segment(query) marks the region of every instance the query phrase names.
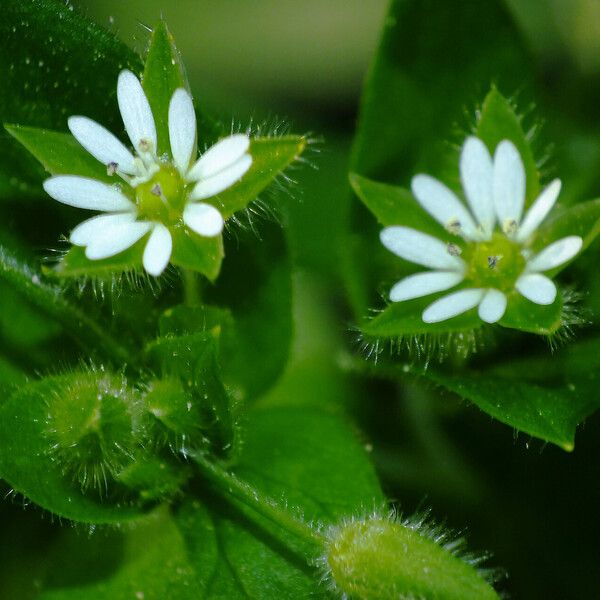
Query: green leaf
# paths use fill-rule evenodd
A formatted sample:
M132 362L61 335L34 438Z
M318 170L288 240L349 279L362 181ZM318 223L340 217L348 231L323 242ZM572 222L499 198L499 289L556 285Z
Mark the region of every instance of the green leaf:
M423 376L476 405L494 418L527 434L555 444L568 451L573 450L575 429L581 418L581 397L567 389L553 389L530 383L507 378L495 377L487 373L467 372L456 375L440 373L431 369L421 372Z
M294 507L307 521L314 520L325 524L368 511L383 504L384 499L373 469L352 431L341 417L322 409L280 406L253 410L248 418L245 441L236 474L250 483L260 492ZM219 504L211 505L209 519L201 506L188 503L179 514L178 522L188 546L191 564L198 570L207 599L274 598L328 597L327 591L318 583L318 575L302 560L284 549L269 530L269 525L265 523L266 531L261 531ZM218 558L214 558L213 541L215 535L218 542ZM208 544L200 543L207 538ZM207 564L214 565L209 571Z
M292 285L291 264L283 232L277 223L263 223L260 233L261 240L257 243L253 233L249 232L239 240L229 239L226 251L227 256L217 285L206 289L206 301L229 310L234 320L237 345L235 352L227 357L230 362L225 373L234 373L239 384L246 392L246 399L255 398L271 387L286 365L288 358L293 329L292 314Z
M81 346L101 349L106 355L119 362L130 362L134 360L134 356L128 349L115 339L99 324L81 309L73 305L65 299L63 290L58 287L46 283L42 275L16 259L4 249L0 247L0 281L8 285L19 294L33 306L59 323Z
M32 127L27 127L19 125L5 125L6 130L28 150L43 166L50 175L67 174L78 175L93 178L113 184L117 182L113 176L108 175L106 166L99 162L80 145L71 134Z
M358 130L354 145L351 168L358 173L384 181L398 181L412 174L420 159L432 153L432 142L448 140L457 119L463 114L464 106L475 102L481 94L481 87L495 80L501 88L510 90L521 89L532 81L529 56L503 2L496 0L488 1L484 10L478 5L467 2L454 2L393 0L390 5L381 41L369 73L362 98ZM452 23L452 34L448 34L448 23Z
M48 563L39 600L151 600L197 600L203 597L194 571L190 566L182 537L169 514L163 510L133 522L126 529L102 531L92 536L82 535L75 530L66 530L62 537L52 550ZM208 547L209 538L204 542Z
M450 238L448 232L427 213L423 209L408 189L372 181L353 172L350 176L350 182L355 192L362 201L375 216L380 224L384 226L400 225L418 230L443 240Z
M19 123L24 125L57 130L65 129L68 116L79 114L95 119L112 131L122 131L122 126L116 106L116 83L119 70L126 68L139 72L141 65L135 53L115 37L59 0L37 0L33 2L6 0L2 5L2 18L0 22L0 72L3 84L0 93L0 123ZM14 198L39 195L39 183L42 176L41 169L15 141L7 135L0 137L0 196Z
M500 141L507 139L514 143L520 154L524 165L526 176L526 206L530 206L540 193L540 178L539 173L530 143L522 127L521 120L516 114L514 109L510 102L500 94L497 88L493 87L484 100L479 116L475 134L484 141L491 153L495 151L496 147Z
M306 146L306 138L297 136L284 136L269 138L252 138L249 151L253 160L251 167L239 182L214 198L214 202L226 219L235 213L247 207L283 170L300 157Z
M152 110L156 126L158 145L157 154L170 153L170 148L168 122L168 111L171 98L176 89L183 88L189 91L189 85L181 57L175 45L174 40L164 20L160 20L153 30L142 79L142 84ZM195 145L192 157L196 154Z
M143 513L140 505L133 501L103 499L94 491L84 494L80 485L71 474L65 473L51 451L52 439L48 430L48 403L58 387L68 386L74 379L75 375L50 378L24 386L0 407L0 476L8 482L14 490L54 514L83 523L119 523L133 518Z

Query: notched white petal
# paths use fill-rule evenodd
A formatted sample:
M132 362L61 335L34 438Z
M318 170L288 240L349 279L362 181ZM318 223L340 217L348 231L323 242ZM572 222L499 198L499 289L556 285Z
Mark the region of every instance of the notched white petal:
M386 248L398 256L413 263L436 269L447 270L464 273L465 267L464 261L449 250L447 245L441 241L433 237L411 228L400 226L391 226L382 230L380 234L380 240Z
M517 231L516 238L517 242L525 242L534 232L547 216L555 204L560 192L561 186L561 180L555 179L543 190L526 214L526 215Z
M175 91L172 97L169 105L168 122L171 151L175 165L183 177L187 172L189 167L196 142L196 118L191 96L185 89L181 88Z
M538 273L529 273L521 276L517 281L515 286L519 293L534 303L542 305L549 305L553 303L557 294L557 290L555 284L547 277Z
M496 323L502 318L506 310L507 304L507 298L505 294L495 289L488 289L480 303L478 309L478 315L485 323Z
M427 307L423 313L422 318L425 323L435 323L447 320L470 310L478 305L484 296L485 290L479 289L465 289L447 295L437 300Z
M106 228L98 235L91 240L86 249L85 253L87 258L91 260L99 260L117 255L132 246L144 236L152 227L152 223L136 221L132 223L122 223Z
M145 247L143 255L143 265L145 270L151 275L158 277L168 265L171 256L172 248L172 237L167 227L162 224L155 224Z
M156 151L157 145L157 138L155 124L151 109L145 93L139 80L131 71L123 70L119 75L117 85L117 97L119 107L125 128L133 146L139 152Z
M541 272L549 270L559 266L570 260L581 250L583 243L582 237L577 236L569 236L556 241L545 248L529 261L526 268L528 272Z
M475 222L467 209L454 193L443 184L434 178L427 175L420 174L413 177L411 184L413 193L423 208L435 219L449 231L471 240L476 240L482 238Z
M190 170L187 176L188 181L196 181L216 175L234 164L244 157L250 146L250 140L248 136L244 134L234 134L218 142L206 151L198 160Z
M104 229L113 227L120 224L134 222L136 217L134 213L116 213L96 216L84 221L75 227L72 231L69 239L72 244L79 246L86 246L96 237L103 234Z
M521 219L525 200L526 184L525 172L521 157L515 145L510 140L503 140L497 146L494 157L493 187L494 203L497 217L501 227L505 229L514 222L517 226Z
M73 135L81 145L95 158L106 166L112 165L116 165L115 169L130 175L135 172L134 157L130 151L108 130L93 120L83 116L73 116L68 119L68 127Z
M468 202L471 209L488 238L491 234L495 223L495 212L493 194L493 162L490 154L484 143L478 138L471 136L465 142L462 149L460 161L460 169L462 185Z
M237 161L214 175L205 179L201 179L195 186L190 195L191 200L201 200L209 198L218 194L229 188L242 178L245 173L249 170L252 164L252 157L247 153Z
M461 282L464 277L462 273L457 272L431 271L433 272L418 273L407 277L395 284L390 291L390 300L393 302L399 302L421 297L434 293L447 290Z
M74 207L108 212L135 211L135 205L114 186L89 178L72 175L58 175L44 181L43 186L46 192L55 200Z
M218 235L223 231L224 221L222 215L215 207L205 203L191 203L186 206L183 215L184 223L192 230L200 235L207 237L213 237Z

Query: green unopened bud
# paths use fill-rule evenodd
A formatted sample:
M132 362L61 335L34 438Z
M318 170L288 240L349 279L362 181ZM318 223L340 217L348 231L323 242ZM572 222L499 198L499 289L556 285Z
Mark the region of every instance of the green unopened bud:
M417 526L390 518L377 517L349 522L333 528L329 534L329 541L324 562L328 577L333 584L344 596L364 600L396 600L416 598L438 600L498 600L498 595L474 565L464 560L434 541L435 533L429 538L427 526L422 533Z

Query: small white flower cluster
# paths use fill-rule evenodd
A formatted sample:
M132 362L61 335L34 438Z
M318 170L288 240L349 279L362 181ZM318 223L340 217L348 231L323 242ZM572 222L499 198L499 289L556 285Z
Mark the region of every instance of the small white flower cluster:
M133 153L114 135L95 121L83 116L71 116L68 121L70 132L89 153L106 166L109 174L119 176L126 188L81 176L60 174L43 182L45 191L56 200L72 206L107 213L84 221L71 232L70 241L75 245L84 247L87 259L98 260L117 255L132 246L149 233L143 256L143 266L149 274L156 276L161 274L170 261L173 242L170 228L182 221L192 231L202 236L211 237L220 235L225 221L218 209L210 204L202 201L218 194L237 182L250 169L252 158L248 151L250 143L248 136L241 134L232 135L216 143L196 161L193 155L196 142L196 119L191 97L185 89L177 89L171 98L168 113L168 126L171 157L157 156L157 136L155 122L150 105L138 78L130 71L124 70L119 75L117 87L118 104L127 134L134 149Z
M543 272L551 270L572 259L581 249L583 242L580 236L569 236L554 242L535 255L527 248L532 236L554 206L562 184L556 179L544 189L524 216L526 175L520 154L512 142L505 140L499 143L492 158L484 143L476 137L468 137L463 146L460 159L460 172L463 189L469 208L449 189L439 181L427 175L416 175L412 181L412 191L420 205L450 233L462 238L461 245L445 242L409 227L391 226L381 231L381 240L385 247L401 258L434 270L409 276L392 286L389 298L394 302L404 301L447 290L466 280L467 286L436 300L425 309L422 316L424 323L434 323L446 320L477 307L480 319L488 323L498 322L507 309L507 295L514 290L534 303L548 305L554 302L557 292L555 285Z

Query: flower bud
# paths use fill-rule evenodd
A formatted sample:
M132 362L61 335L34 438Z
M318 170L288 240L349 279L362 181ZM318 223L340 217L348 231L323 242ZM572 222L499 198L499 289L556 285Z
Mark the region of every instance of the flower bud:
M475 567L434 541L433 537L439 537L439 530L432 535L432 530L426 527L419 532L422 522L413 524L379 516L374 516L367 519L348 522L330 529L324 562L328 577L336 589L346 597L368 600L384 600L416 598L442 600L490 600L499 598L492 587Z

